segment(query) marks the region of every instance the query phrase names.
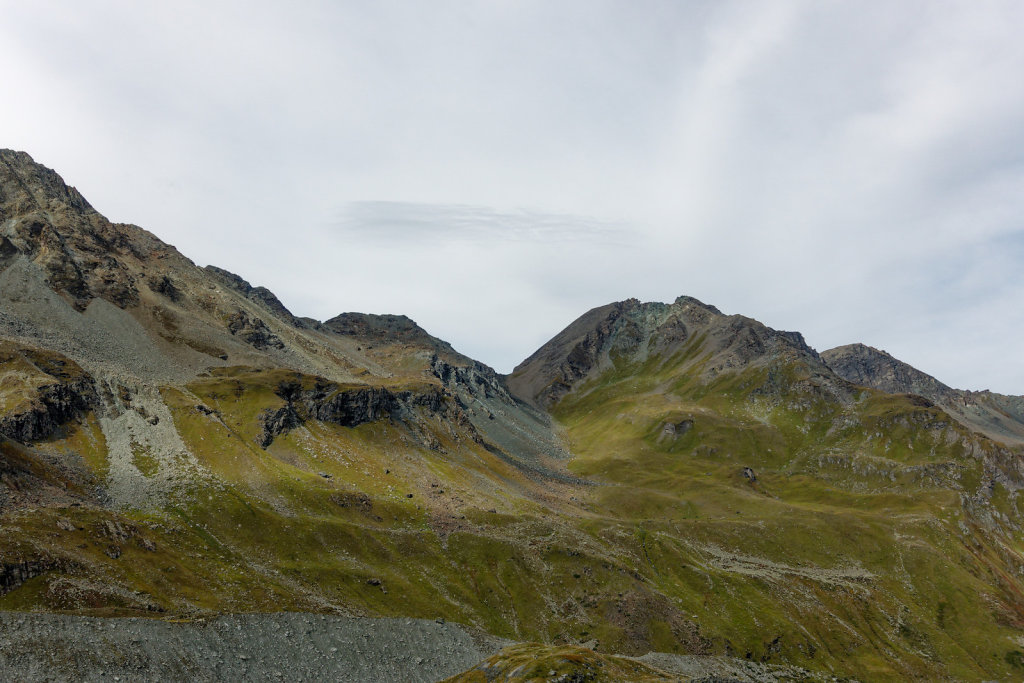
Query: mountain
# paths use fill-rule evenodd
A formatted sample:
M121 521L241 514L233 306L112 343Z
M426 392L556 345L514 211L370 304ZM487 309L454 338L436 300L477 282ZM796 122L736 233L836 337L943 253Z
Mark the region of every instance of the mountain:
M295 315L271 292L221 268L197 265L140 227L107 222L78 192L22 152L0 151L0 621L25 637L0 639L0 677L114 673L132 678L173 678L188 670L218 681L255 676L256 665L337 678L356 664L390 679L521 680L542 664L568 680L804 680L1008 680L1024 673L1024 533L1018 500L1024 481L1022 446L957 407L958 393L893 359L852 347L819 354L799 336L682 296L670 304L628 300L593 309L571 324L505 377L440 341L405 316L346 312L324 322ZM1000 429L1012 434L1016 412L1006 407ZM124 652L158 634L168 642ZM1016 405L993 394L987 406Z
M917 394L934 402L963 424L996 440L1011 444L1024 444L1024 396L1008 396L986 391L977 392L953 389L924 373L880 350L861 344L852 344L831 349L822 353L822 357L832 370L849 381L891 393Z
M547 407L556 404L561 398L619 365L630 365L683 355L698 342L703 353L701 360L701 378L707 381L736 369L791 363L814 369L815 377L826 384L833 379L817 354L797 332L779 332L743 316L725 316L718 309L683 295L672 304L642 303L633 299L596 308L583 315L513 370L508 382L514 391L526 401Z

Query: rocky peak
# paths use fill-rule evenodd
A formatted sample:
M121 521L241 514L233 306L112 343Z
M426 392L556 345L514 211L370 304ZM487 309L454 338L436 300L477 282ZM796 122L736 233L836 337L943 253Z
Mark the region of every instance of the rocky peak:
M408 316L391 314L370 314L354 312L346 312L324 322L324 326L337 334L370 338L399 337L405 339L422 341L434 338Z
M705 310L716 315L724 315L718 308L712 305L706 304L695 298L687 295L683 295L676 298L674 305L678 307L689 306L694 306Z
M29 154L0 149L0 272L21 256L39 266L53 289L66 297L77 309L83 310L93 298L103 298L122 308L139 303L138 282L142 264L152 260L180 254L151 234L136 226L112 223L96 212L76 189L67 185L54 171L33 161Z
M324 322L322 327L335 334L356 338L369 344L390 344L399 343L420 347L432 353L440 353L450 360L455 359L466 362L472 362L454 350L449 343L431 335L408 316L391 314L372 314L353 312L346 312Z
M903 393L919 395L942 407L963 425L999 441L1010 444L1024 444L1024 396L1008 396L986 391L976 392L951 388L935 378L892 356L887 352L859 343L829 349L820 355L833 372L850 382L889 393Z
M28 153L5 149L0 149L0 220L22 213L26 213L34 210L63 209L70 208L82 214L95 211L82 195L73 187L68 186L55 171L35 162Z
M509 385L520 398L545 407L551 406L581 383L623 362L640 363L652 357L669 358L699 335L703 336L703 360L709 375L741 368L765 358L803 359L827 372L815 351L809 347L799 333L776 331L753 319L738 315L726 316L718 309L689 296L680 296L671 304L630 299L593 309L580 317L517 367L508 379Z
M944 403L955 397L956 391L929 375L895 358L886 352L860 343L856 343L830 349L822 353L821 357L834 372L850 382L890 393L908 393L920 395L938 403Z

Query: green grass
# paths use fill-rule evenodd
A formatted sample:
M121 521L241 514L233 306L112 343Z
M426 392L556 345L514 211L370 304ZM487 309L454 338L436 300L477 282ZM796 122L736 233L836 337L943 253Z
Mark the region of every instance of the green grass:
M633 365L623 362L564 399L554 410L575 455L567 467L590 485L554 484L520 472L459 432L425 416L417 429L431 429L432 448L409 425L381 420L354 428L309 422L260 448L259 414L284 403L275 390L285 381L312 388L317 379L282 370L221 369L183 389L162 390L179 432L209 476L181 489L165 512L147 514L82 507L2 515L0 550L4 557L56 560L58 567L1 597L0 609L54 609L86 613L193 615L229 611L305 610L447 619L473 625L500 636L562 645L597 638L603 651L727 654L872 680L1013 678L1021 673L1024 596L1017 568L1024 565L1024 544L1015 526L990 514L1019 519L1016 495L999 484L989 490L982 458L1008 468L1013 459L916 399L863 390L841 404L817 387L812 371L800 365L754 368L705 380L700 338L675 355ZM102 437L92 416L52 447L77 456L101 481L105 471ZM103 528L108 519L137 529L113 558ZM59 516L71 518L83 531L59 531ZM964 508L962 499L987 501Z
M597 683L604 682L631 681L637 683L653 683L657 681L678 681L677 677L638 662L615 656L600 654L582 647L565 646L555 647L538 643L524 643L506 648L468 671L446 679L443 683L489 683L493 681L522 681L577 680Z

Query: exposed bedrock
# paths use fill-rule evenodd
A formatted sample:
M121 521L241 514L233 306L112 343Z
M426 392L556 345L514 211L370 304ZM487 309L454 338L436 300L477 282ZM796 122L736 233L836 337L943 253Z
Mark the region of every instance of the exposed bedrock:
M271 444L275 437L299 426L311 419L352 428L370 422L386 419L402 422L410 418L415 408L424 408L433 413L445 413L448 409L447 397L441 387L425 387L420 391L405 390L395 391L380 387L345 388L329 382L322 382L312 389L302 389L297 383L281 383L277 390L278 395L286 401L285 405L275 410L266 410L261 416L263 433L260 444L264 449Z
M60 427L80 415L94 405L96 400L95 389L90 381L78 380L71 383L59 383L41 387L36 397L25 408L0 417L0 434L20 442L32 442L49 437Z

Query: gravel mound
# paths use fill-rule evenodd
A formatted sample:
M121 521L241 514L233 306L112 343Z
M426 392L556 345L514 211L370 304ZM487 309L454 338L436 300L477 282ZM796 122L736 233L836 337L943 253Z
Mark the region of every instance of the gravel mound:
M487 636L473 635L461 625L423 620L355 618L291 613L223 616L204 622L181 623L137 618L107 619L36 613L0 613L0 680L30 683L37 681L329 681L363 683L378 681L434 682L461 672L500 650L507 642Z

